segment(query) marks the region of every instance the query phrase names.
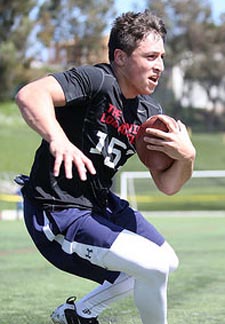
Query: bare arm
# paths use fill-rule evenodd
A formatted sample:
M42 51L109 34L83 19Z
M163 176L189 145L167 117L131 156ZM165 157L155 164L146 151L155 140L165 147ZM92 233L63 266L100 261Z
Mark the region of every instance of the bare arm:
M65 98L62 89L58 83L54 78L50 76L30 83L21 89L18 93L16 97L16 101L19 107L23 117L29 126L37 132L49 143L54 138L57 131L61 131L60 127L55 117L54 105L57 106L65 106Z
M55 114L55 106L65 106L65 98L64 93L60 85L54 77L49 76L32 82L21 89L16 96L16 101L19 108L24 119L30 127L40 134L42 138L48 142L50 146L50 150L55 159L54 169L53 171L55 176L59 176L59 171L62 164L64 161L65 173L67 178L72 178L72 167L73 163L77 167L81 180L86 180L86 172L88 171L93 174L96 172L91 161L76 147L70 142L57 120Z
M145 139L148 144L148 148L151 150L157 150L165 153L172 157L175 161L170 168L162 172L158 171L150 170L152 176L155 183L160 190L166 194L170 195L174 194L179 191L184 184L188 181L192 175L194 164L196 152L194 147L190 139L189 135L185 126L181 121L177 121L177 128L172 125L168 125L170 132L168 133L161 132L160 130L149 128L147 133L149 134L161 137L159 138L145 137ZM160 118L164 118L163 114Z

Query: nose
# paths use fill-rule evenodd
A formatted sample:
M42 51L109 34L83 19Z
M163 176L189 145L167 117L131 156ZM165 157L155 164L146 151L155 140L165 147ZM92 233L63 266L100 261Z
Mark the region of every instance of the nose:
M154 67L157 71L162 72L164 71L164 62L162 57L160 55L155 62L155 66Z

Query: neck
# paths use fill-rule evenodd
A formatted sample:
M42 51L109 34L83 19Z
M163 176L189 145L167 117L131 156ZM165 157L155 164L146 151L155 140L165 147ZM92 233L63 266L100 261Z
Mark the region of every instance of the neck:
M129 84L130 83L127 79L123 72L124 71L113 62L112 64L111 62L111 66L115 76L120 87L121 91L123 95L126 99L134 99L138 94L132 90Z

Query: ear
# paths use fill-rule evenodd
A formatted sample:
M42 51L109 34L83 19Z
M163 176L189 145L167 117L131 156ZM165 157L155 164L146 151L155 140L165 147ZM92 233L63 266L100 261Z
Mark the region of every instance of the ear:
M120 49L115 49L114 54L114 61L117 65L122 66L123 66L126 61L127 57L127 54L123 51Z

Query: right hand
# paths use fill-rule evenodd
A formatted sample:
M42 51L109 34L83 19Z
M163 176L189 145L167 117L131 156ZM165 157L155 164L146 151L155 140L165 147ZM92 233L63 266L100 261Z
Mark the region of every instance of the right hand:
M55 157L55 161L53 170L54 176L58 177L62 163L64 163L65 175L67 179L72 179L73 176L72 171L73 164L76 167L80 178L83 182L87 180L87 171L94 175L96 171L92 162L87 156L67 139L59 140L52 140L49 144L51 154Z

